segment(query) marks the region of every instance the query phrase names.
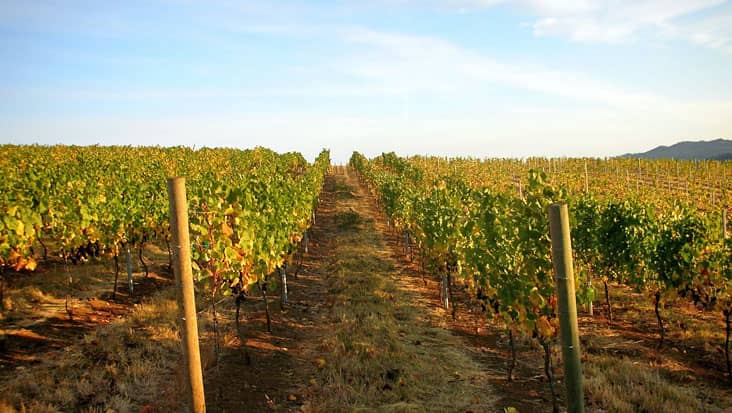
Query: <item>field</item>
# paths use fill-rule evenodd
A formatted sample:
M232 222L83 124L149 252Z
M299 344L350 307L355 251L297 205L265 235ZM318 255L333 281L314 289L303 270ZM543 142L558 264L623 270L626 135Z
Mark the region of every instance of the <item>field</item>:
M553 280L546 267L548 233L542 225L552 188L524 181L528 168L554 169L545 179L565 188L571 211L606 210L618 200L642 203L636 195L646 184L651 211L641 249L626 238L611 262L624 264L607 272L609 261L599 254L613 247L576 237L576 264L580 331L586 408L593 412L678 411L732 412L732 378L728 376L725 314L729 314L729 249L719 228L720 212L729 207L729 163L691 164L635 163L636 180L598 164L585 173L587 162L567 160L519 166L507 161L498 169L474 161L354 157L349 167L314 164L268 153L258 160L278 180L258 180L239 175L206 176L204 162L187 153L186 163L168 168L194 168L201 176L191 179L191 225L207 411L547 412L566 409ZM40 214L28 236L3 220L11 233L3 238L2 351L0 359L0 411L177 412L186 399L174 294L163 207L152 222L130 216L126 219L150 230L118 239L102 232L112 226L99 214ZM677 234L687 226L672 227L671 210L680 222L693 222L694 254L668 254L669 260L655 263L639 254L651 246L660 252L663 239L652 234ZM510 228L534 221L539 235L515 239L495 228ZM578 202L593 174L603 189L595 204ZM6 184L2 209L14 207L12 193L29 177L20 173ZM73 262L70 258L89 243L99 242L101 252ZM251 162L250 154L219 154L219 160ZM134 290L129 293L125 270L128 245ZM504 248L514 251L499 260L488 253ZM113 197L104 186L93 185L96 196ZM58 224L78 216L77 227ZM653 274L670 267L668 280ZM488 219L473 202L494 213ZM285 300L282 272L287 274L287 296ZM6 146L4 161L16 158ZM155 159L164 164L169 158L163 152ZM588 222L572 221L580 232ZM514 272L503 274L506 262Z

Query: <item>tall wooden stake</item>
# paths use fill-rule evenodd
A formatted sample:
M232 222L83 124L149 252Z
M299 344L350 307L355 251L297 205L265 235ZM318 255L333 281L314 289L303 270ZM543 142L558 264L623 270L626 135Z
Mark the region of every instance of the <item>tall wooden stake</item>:
M561 341L567 396L568 413L584 413L584 400L577 318L576 301L569 222L568 209L566 203L559 203L549 206L550 231L552 247L552 258L557 286L557 293L559 312Z
M286 269L287 267L285 262L280 268L281 286L281 309L287 304L288 298L288 293L287 278Z
M186 193L185 188L185 179L181 177L168 178L168 189L170 220L170 226L172 238L173 261L181 330L183 356L186 372L186 386L188 390L188 412L197 413L205 413L206 409L202 373L197 320L191 262L191 254Z

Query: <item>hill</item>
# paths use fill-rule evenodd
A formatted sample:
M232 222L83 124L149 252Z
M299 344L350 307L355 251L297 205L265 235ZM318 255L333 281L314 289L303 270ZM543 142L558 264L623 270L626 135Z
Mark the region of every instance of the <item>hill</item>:
M732 159L732 140L720 139L709 141L700 141L694 142L688 141L680 142L670 146L659 146L647 152L620 155L622 157L630 157L648 159L706 159L727 160Z

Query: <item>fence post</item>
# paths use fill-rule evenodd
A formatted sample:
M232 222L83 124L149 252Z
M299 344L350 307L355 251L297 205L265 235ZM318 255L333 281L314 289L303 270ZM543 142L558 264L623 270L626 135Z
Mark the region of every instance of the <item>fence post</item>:
M173 261L178 303L182 342L183 358L186 370L186 382L188 402L188 411L194 413L205 413L206 410L199 345L197 320L192 273L187 201L185 187L185 179L181 177L168 178L168 190L170 221L170 227L172 238Z
M584 400L577 318L571 243L569 224L568 209L566 203L556 203L549 207L550 232L552 247L552 259L557 287L562 354L567 395L567 401L568 413L584 413Z
M281 305L282 309L287 303L288 299L288 294L287 277L286 270L287 266L285 262L280 268L281 286Z
M448 280L447 269L442 275L442 284L441 282L442 292L443 304L445 311L449 310L450 303L449 298L449 289L448 285L449 279Z

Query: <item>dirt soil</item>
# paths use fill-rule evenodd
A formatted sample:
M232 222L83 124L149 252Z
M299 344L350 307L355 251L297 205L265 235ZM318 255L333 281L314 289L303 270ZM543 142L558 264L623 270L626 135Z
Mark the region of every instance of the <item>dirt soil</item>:
M134 293L130 295L121 281L116 296L112 298L113 274L109 274L106 263L100 263L64 266L62 262L52 259L41 262L37 271L32 273L20 272L6 273L6 297L11 301L23 300L21 307L7 311L1 322L0 363L0 378L19 369L29 368L43 360L53 358L65 348L81 339L84 335L100 326L127 315L136 305L162 288L172 285L173 281L167 270L167 266L154 265L151 253L148 259L151 269L147 277L141 273L134 273ZM73 275L73 287L68 301L66 300L68 273ZM126 273L119 278L126 279Z

